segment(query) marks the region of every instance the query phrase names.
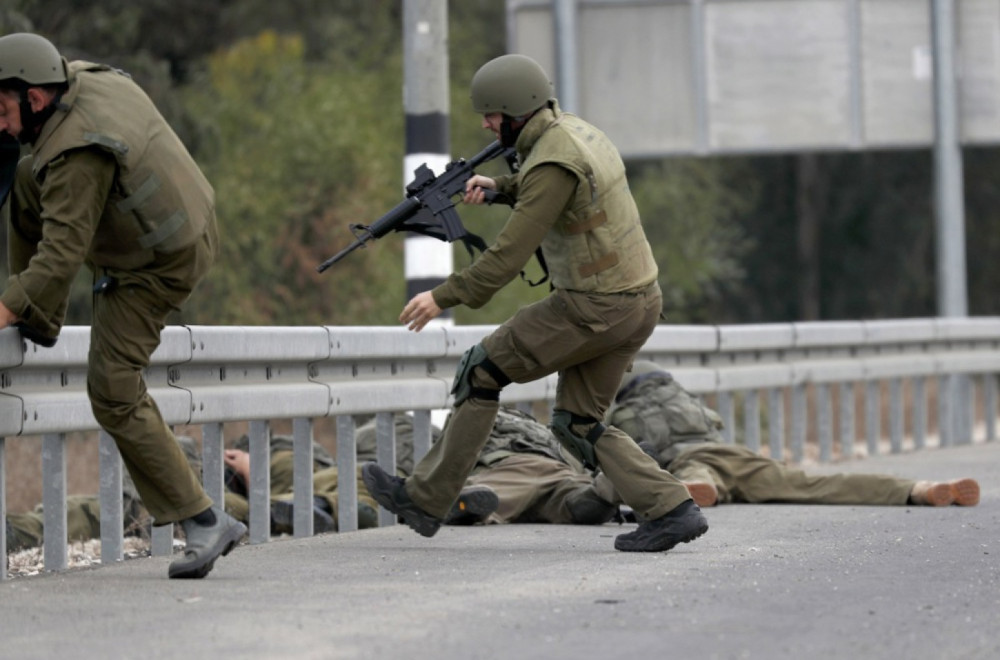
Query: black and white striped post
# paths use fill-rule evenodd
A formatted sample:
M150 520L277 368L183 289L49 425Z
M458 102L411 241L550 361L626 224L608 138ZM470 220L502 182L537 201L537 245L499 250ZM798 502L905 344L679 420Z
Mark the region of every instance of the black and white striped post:
M404 183L412 180L415 169L424 162L436 174L440 174L450 160L449 93L447 41L447 0L403 0L403 21L405 134ZM416 234L406 234L405 249L406 300L443 282L453 270L452 244ZM437 321L452 324L451 310L446 310Z

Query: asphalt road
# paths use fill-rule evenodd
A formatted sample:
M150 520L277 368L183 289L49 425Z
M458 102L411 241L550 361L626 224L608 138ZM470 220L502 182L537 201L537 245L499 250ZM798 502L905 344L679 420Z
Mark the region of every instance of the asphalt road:
M903 659L997 659L1000 649L1000 443L992 443L867 459L809 471L885 472L916 478L976 477L982 486L982 502L973 508L728 505L706 510L712 529L699 540L660 554L624 554L613 550L613 537L632 525L599 527L520 525L444 529L430 540L398 527L239 547L203 581L171 581L166 578L168 558L133 559L114 566L0 582L0 658L71 658L75 660L126 658L389 658L457 660L484 659L622 658Z

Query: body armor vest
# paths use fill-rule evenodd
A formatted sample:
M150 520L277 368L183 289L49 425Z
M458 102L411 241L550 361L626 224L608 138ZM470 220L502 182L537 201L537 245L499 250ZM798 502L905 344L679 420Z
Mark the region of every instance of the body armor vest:
M584 292L614 293L641 288L655 282L657 275L657 267L641 226L639 214L628 187L624 166L616 148L601 131L574 115L561 112L554 101L540 111L528 122L517 141L517 150L522 157L521 178L538 165L556 164L575 174L579 180L576 193L567 209L541 244L553 287Z
M33 175L41 182L50 163L69 150L87 147L98 147L113 155L118 165L118 172L90 249L87 260L94 265L128 270L142 267L154 261L156 253L174 253L192 245L204 234L209 223L214 221L214 192L190 154L145 93L126 75L105 65L74 61L69 66L69 89L58 102L57 111L46 123L34 147Z

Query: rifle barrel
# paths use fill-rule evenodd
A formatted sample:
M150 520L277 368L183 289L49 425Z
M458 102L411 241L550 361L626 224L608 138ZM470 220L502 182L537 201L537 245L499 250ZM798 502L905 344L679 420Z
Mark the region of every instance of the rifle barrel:
M367 236L356 238L356 240L351 244L317 266L317 272L321 273L356 249L364 246L368 238Z

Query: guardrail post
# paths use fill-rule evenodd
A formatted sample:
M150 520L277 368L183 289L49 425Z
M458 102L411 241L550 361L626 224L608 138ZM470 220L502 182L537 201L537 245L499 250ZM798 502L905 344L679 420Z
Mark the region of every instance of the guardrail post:
M270 538L270 433L267 421L251 421L249 427L250 478L249 491L249 540L251 544L267 543Z
M106 565L123 560L123 531L124 527L123 512L122 463L119 451L113 438L103 429L98 433L99 469L99 480L100 484L99 495L100 513L101 564Z
M314 532L313 523L313 496L314 486L313 468L314 464L313 431L312 420L307 418L294 418L293 424L293 502L294 510L293 533L296 538L300 538L312 536Z
M889 418L890 440L891 453L896 454L901 453L903 448L904 423L902 382L902 378L892 378L889 382Z
M926 447L928 413L927 408L926 377L919 376L912 379L912 393L911 397L912 413L912 431L915 449L922 449Z
M397 474L395 438L395 427L392 412L378 412L376 416L376 455L378 465L386 472L393 475ZM380 506L379 511L379 527L396 525L396 515Z
M877 456L879 453L879 442L881 437L880 408L880 381L867 381L865 389L865 420L866 442L867 450L869 456Z
M840 434L841 458L848 459L853 458L854 444L856 433L856 408L855 383L844 383L839 384L840 418Z
M799 383L792 388L791 435L790 444L792 452L792 461L801 462L804 456L807 426L807 392L805 384Z
M357 472L357 457L355 433L355 424L352 416L344 414L336 416L338 484L338 532L356 531L358 527L357 507L358 503L357 480L355 476Z
M431 429L431 410L413 411L413 456L414 464L418 463L429 450L431 445L432 432ZM526 411L530 414L530 410Z
M718 392L717 399L718 411L723 423L722 435L726 444L733 444L735 441L735 409L732 392Z
M983 381L984 413L986 432L986 440L989 442L995 441L997 436L996 426L997 414L997 391L996 376L992 374L984 374L982 378Z
M172 555L174 550L174 524L168 524L159 526L153 526L151 532L151 546L150 551L152 556L160 557Z
M224 444L223 427L222 423L204 423L201 428L202 432L202 481L204 490L217 507L224 508L225 485L224 472Z
M952 376L946 374L938 377L937 382L937 398L938 420L939 447L946 447L951 445L953 441L953 416L954 412L952 392L952 388L953 380Z
M7 579L8 566L7 551L6 526L6 492L5 475L6 471L5 460L5 438L0 435L0 516L4 521L4 525L0 527L0 551L3 555L3 562L0 566L0 582Z
M816 385L817 409L817 435L819 446L819 455L818 459L822 464L832 461L833 433L832 394L829 386L825 382Z
M43 553L45 571L58 571L67 569L67 536L66 487L65 434L59 433L43 434L42 441L43 512L43 539L44 548Z
M784 440L784 413L783 390L779 388L772 388L768 390L768 428L770 455L771 459L782 460L783 456Z
M749 390L745 392L744 405L744 424L745 446L755 452L759 452L760 448L760 411L759 392L756 390Z

